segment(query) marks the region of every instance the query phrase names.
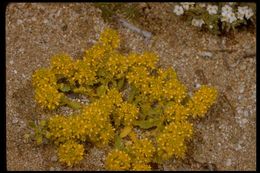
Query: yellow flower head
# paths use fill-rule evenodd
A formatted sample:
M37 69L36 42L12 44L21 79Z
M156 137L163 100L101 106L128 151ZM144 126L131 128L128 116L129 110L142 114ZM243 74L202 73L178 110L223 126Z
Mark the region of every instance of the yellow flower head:
M105 47L112 49L118 48L120 43L119 35L118 35L117 31L116 31L108 28L104 30L101 34L99 40Z
M193 116L194 118L197 117L204 117L210 106L212 106L213 103L215 103L217 96L217 90L214 88L206 86L201 86L201 88L196 92L188 103L188 106L190 110L190 112Z
M132 166L132 170L135 171L151 171L151 166L147 164L141 163L134 163Z
M78 142L73 141L69 141L65 143L60 145L58 149L58 153L59 161L65 163L66 165L71 167L72 166L75 164L79 163L83 158L84 150L84 146L81 144L76 143Z
M130 151L131 158L133 158L133 162L138 163L147 163L151 162L153 156L155 152L155 148L152 143L151 141L146 138L147 139L141 139L134 141L134 143L128 147L129 153Z
M106 159L106 163L105 163L107 171L108 170L118 171L123 170L129 170L131 165L130 166L131 161L129 155L126 153L117 149L113 149L108 155Z
M71 77L74 73L74 63L72 59L69 55L65 54L60 54L53 56L51 59L51 69L55 74L62 75L62 77Z
M185 156L186 148L185 139L190 139L193 133L193 129L192 124L186 121L181 121L183 122L172 122L168 125L165 128L156 138L157 142L157 152L159 156L162 160L166 160L171 158L171 157L175 155L177 157L183 158Z
M139 110L135 105L129 103L123 102L117 110L116 113L116 117L114 118L117 118L116 122L118 122L122 121L122 123L126 126L131 126L134 120L136 120L138 118L138 114Z
M57 90L58 86L56 82L55 72L54 74L50 69L43 68L38 70L33 74L32 78L32 82L35 89L35 99L42 107L47 108L51 110L55 109L60 105L60 101L63 96L64 95Z

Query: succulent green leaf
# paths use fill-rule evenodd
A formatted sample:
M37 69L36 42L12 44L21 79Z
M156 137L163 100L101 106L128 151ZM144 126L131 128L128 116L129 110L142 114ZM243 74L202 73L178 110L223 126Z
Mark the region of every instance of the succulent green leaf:
M132 130L132 127L128 126L126 127L121 131L120 136L122 138L126 137Z
M66 84L62 85L63 86L59 89L63 92L68 92L72 89L71 88L69 84Z
M116 135L115 138L115 142L114 147L120 150L123 149L123 145L122 140L120 136Z
M97 88L97 95L100 96L104 95L106 93L107 87L103 85L101 85L101 86Z
M150 128L159 126L160 122L160 120L158 119L149 119L147 120L143 120L135 121L132 123L136 126L138 126L143 129L150 129Z

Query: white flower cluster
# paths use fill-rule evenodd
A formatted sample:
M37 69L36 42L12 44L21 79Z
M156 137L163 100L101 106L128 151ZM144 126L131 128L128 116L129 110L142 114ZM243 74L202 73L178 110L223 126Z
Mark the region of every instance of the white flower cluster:
M194 6L195 3L191 2L183 2L185 3L180 3L185 10L189 10L189 8Z
M173 12L177 15L178 15L178 16L183 14L184 12L184 10L182 6L176 5L174 8Z
M214 5L208 5L207 8L208 13L212 15L213 14L217 14L218 10L218 6Z
M229 22L227 23L232 23L238 19L243 20L245 16L246 20L247 19L251 18L254 14L252 9L247 6L242 7L238 7L238 12L237 10L236 14L234 13L232 8L228 5L226 5L222 7L221 20L222 21Z
M237 20L237 19L234 12L233 11L232 7L228 6L230 5L226 5L222 7L221 17L221 21L224 22L232 23Z
M192 25L198 27L200 27L205 23L204 20L200 19L194 19L193 17L192 21Z
M184 14L184 10L189 10L191 6L192 7L193 7L195 3L191 2L186 2L184 3L179 3L182 5L177 5L175 6L173 11L176 15L180 16L180 15Z
M238 19L243 20L245 16L246 20L247 19L251 18L254 14L252 9L247 6L243 6L245 7L238 7L237 16Z
M232 24L238 20L247 20L251 18L254 14L253 9L248 7L249 6L239 6L235 9L236 6L234 2L225 3L225 5L221 7L216 3L215 4L209 3L202 3L186 2L182 2L184 3L179 3L179 5L175 5L173 12L178 16L182 15L187 11L193 8L199 7L206 11L209 15L217 15L215 20L219 20L222 22L226 22ZM203 27L201 26L206 23L204 20L208 20L206 18L200 19L196 17L192 19L192 25L198 27ZM214 27L212 23L209 23L209 24L208 28L213 29Z

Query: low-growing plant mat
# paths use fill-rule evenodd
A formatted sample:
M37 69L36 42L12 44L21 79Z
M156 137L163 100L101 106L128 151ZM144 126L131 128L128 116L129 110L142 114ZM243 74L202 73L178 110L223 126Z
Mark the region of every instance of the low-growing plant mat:
M151 39L147 40L141 35L121 25L106 23L102 17L101 10L92 4L88 3L16 3L12 3L7 6L6 13L6 104L7 170L104 170L104 160L110 148L102 150L90 145L86 148L86 153L81 164L72 168L63 167L58 161L54 146L44 144L39 146L27 136L31 130L27 124L33 119L44 118L52 113L43 110L35 103L31 81L32 74L35 70L49 65L50 57L61 52L67 53L74 58L81 57L86 49L90 48L97 40L103 29L110 26L116 27L122 40L121 49L122 53L151 51L157 53L160 57L160 65L164 67L173 67L177 72L179 78L186 85L190 91L194 91L200 85L205 84L215 86L219 93L219 98L216 104L210 110L205 118L197 119L194 123L195 135L189 146L185 160L172 159L161 165L154 165L153 170L256 170L256 58L255 54L256 36L254 29L244 29L236 33L222 37L199 31L172 14L172 5L167 3L149 3L149 15L141 16L137 22L133 22L138 27L152 33ZM71 110L62 106L57 112L69 114ZM156 25L152 14L157 14L161 25ZM143 9L148 4L139 4ZM146 24L141 24L143 20L147 20Z

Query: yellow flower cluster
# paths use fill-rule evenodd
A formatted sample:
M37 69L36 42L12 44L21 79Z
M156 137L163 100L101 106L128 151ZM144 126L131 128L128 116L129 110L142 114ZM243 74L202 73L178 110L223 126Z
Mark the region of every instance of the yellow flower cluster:
M151 170L151 166L147 164L141 163L134 163L132 166L132 171L150 171Z
M134 54L136 53L129 54L129 56L127 57L129 61L129 65L132 67L139 66L143 66L151 69L155 69L156 67L157 61L158 63L159 58L156 54L149 52L144 52L144 53L140 55L138 54Z
M69 141L59 146L58 151L59 161L66 164L66 165L71 167L72 166L75 164L79 163L83 158L84 151L84 147L83 145L78 143L74 141Z
M58 146L59 160L70 166L77 163L83 159L84 147L80 143L90 142L100 147L111 144L111 142L115 142L115 149L107 156L106 163L107 170L152 170L150 163L157 160L167 160L174 156L182 158L185 156L186 148L186 141L192 137L193 131L193 126L188 120L188 116L199 117L203 117L209 108L215 101L217 97L217 92L214 88L203 86L190 98L187 93L187 88L179 80L175 71L171 68L166 69L156 68L159 58L156 54L148 52L141 54L132 53L128 55L122 55L117 49L120 43L119 37L116 31L109 29L105 29L98 42L85 52L83 59L74 61L72 58L65 54L61 54L57 55L52 58L50 68L44 68L37 71L33 74L32 81L35 91L35 98L38 103L45 108L54 109L61 105L66 105L76 109L80 109L79 113L70 116L56 115L49 118L46 124L47 128L45 137ZM89 97L90 104L86 106L78 105L65 96L68 92L77 93L83 93ZM140 128L142 133L146 130L148 136L154 137L155 141L148 139L138 139L134 132L135 128ZM149 129L154 128L152 133Z
M93 69L93 70L97 71L99 68L103 68L105 65L105 60L106 48L103 46L99 44L97 44L95 45L85 52L85 57L84 55L83 61L88 62L86 63L90 63L90 64Z
M103 110L105 110L110 113L114 110L115 107L119 107L123 102L122 95L117 89L113 88L109 90L106 95L101 96L99 100L101 106Z
M129 65L129 60L124 56L118 52L114 51L109 55L109 57L106 64L106 69L117 79L121 78L125 76L127 71L128 71Z
M173 102L171 103L169 103L165 109L164 112L165 117L168 122L175 121L181 121L186 120L188 115L189 115L190 111L189 109L181 104Z
M72 59L69 55L65 54L60 54L53 56L51 59L51 69L53 73L60 76L60 78L64 77L69 78L73 76L74 72L74 63Z
M117 171L124 170L129 170L131 166L131 160L128 154L123 151L116 149L114 149L108 154L106 159L106 163L105 165L107 170Z
M131 144L127 146L127 149L132 159L133 157L132 162L135 164L147 164L152 161L152 158L155 153L155 148L152 143L151 141L146 138L144 139L138 139L136 140Z
M73 126L71 121L69 122L67 117L60 115L56 115L52 117L48 120L48 125L49 131L47 136L46 137L54 141L55 144L57 144L65 142L73 138L71 137L74 136L71 128L69 127Z
M190 139L193 133L193 128L192 124L186 121L178 122L177 120L176 122L172 122L168 125L166 125L163 131L156 137L157 145L157 151L158 155L162 160L166 160L171 158L174 154L177 158L183 158L185 155L186 148L185 141L186 139Z
M207 111L212 104L216 101L217 95L217 90L214 88L206 86L201 86L199 90L196 92L195 93L191 99L188 103L188 108L189 108L191 113L194 118L199 117L204 117Z
M94 70L93 70L91 65L89 61L88 63L88 60L82 60L84 61L78 60L75 62L74 69L75 67L75 72L70 82L74 84L76 80L82 86L90 85L94 83L96 80L96 74Z
M117 32L117 31L107 28L101 33L99 41L103 44L103 46L109 49L115 49L119 47L120 41L119 36Z
M120 170L133 170L144 171L151 170L151 166L148 164L151 162L156 150L151 141L147 139L139 139L135 138L134 142L127 143L126 149L127 150L123 151L116 149L112 150L108 155L106 159L106 169L111 170L117 171Z
M113 109L114 104L120 104L122 100L117 96L120 96L119 93L114 90L111 90L105 95L103 99L98 100L83 108L81 114L72 116L66 117L62 115L57 115L50 118L48 122L48 130L49 128L48 138L54 141L55 144L59 144L71 140L76 140L85 141L87 137L91 142L92 142L99 146L103 146L108 144L114 137L114 132L115 130L110 122L110 114Z
M115 126L118 127L119 127L120 124L123 124L125 126L132 126L133 121L137 119L138 117L139 110L135 105L125 102L124 101L116 111L115 120Z
M61 97L62 99L63 95L62 93L58 92L57 88L58 86L56 82L56 78L54 74L49 69L43 68L39 70L38 70L33 74L32 78L32 82L35 89L35 99L42 107L47 108L52 110L56 108L60 105Z
M103 146L108 144L113 138L114 140L114 130L115 130L110 122L109 116L109 112L105 110L100 102L96 101L98 102L95 102L83 109L82 121L85 121L84 126L86 127L87 131L87 135L89 138L89 140L99 146Z

